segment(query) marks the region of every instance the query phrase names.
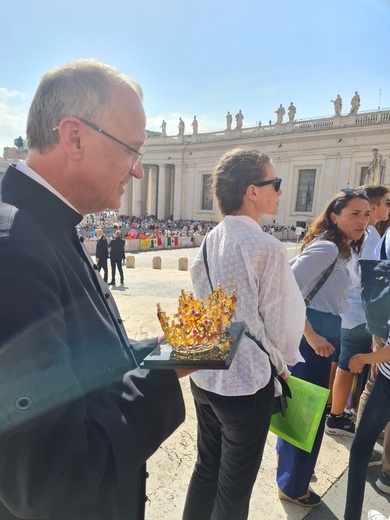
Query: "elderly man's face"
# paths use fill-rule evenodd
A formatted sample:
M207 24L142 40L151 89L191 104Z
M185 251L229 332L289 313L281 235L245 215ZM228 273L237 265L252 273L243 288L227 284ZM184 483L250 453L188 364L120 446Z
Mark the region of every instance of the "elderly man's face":
M83 181L84 188L83 201L88 200L88 213L101 211L107 209L118 209L127 184L132 176L142 180L143 174L142 164L140 163L133 169L133 165L137 159L138 155L106 136L90 128L85 158ZM116 87L112 92L110 107L106 121L102 127L105 131L136 150L140 150L144 142L146 121L144 110L141 101L136 93L123 87Z

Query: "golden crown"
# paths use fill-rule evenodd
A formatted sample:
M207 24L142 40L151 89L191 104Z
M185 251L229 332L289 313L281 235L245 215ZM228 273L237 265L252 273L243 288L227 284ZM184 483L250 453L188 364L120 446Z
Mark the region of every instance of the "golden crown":
M193 292L187 293L182 289L179 299L179 304L177 313L173 315L172 321L162 309L159 303L157 305L157 315L163 330L166 339L175 351L182 354L193 354L202 353L212 349L216 344L220 336L226 331L233 316L237 299L235 296L235 286L233 281L230 295L223 291L219 283L216 290L210 293L204 302L195 299Z

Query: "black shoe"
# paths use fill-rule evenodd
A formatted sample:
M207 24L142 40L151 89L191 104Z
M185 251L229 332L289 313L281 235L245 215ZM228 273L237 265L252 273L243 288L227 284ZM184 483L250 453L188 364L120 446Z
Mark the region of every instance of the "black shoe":
M112 281L107 284L110 285L115 286L116 285L115 281Z
M120 283L120 285L124 285L124 281L122 280Z
M325 427L325 432L330 435L341 436L347 436L354 437L355 433L355 426L353 422L343 413L343 416L337 420L330 414L326 420Z
M279 499L285 500L304 507L315 507L321 504L321 497L315 493L313 491L309 490L309 496L306 498L299 498L295 499L291 498L286 495L279 489L278 488L278 493Z

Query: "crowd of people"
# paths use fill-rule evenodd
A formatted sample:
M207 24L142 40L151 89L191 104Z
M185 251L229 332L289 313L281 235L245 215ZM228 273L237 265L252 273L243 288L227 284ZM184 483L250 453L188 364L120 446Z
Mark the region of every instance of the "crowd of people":
M227 151L215 166L213 188L223 218L220 222L160 221L154 217L138 218L117 216L125 186L133 176L136 182L143 177L141 146L144 140L146 122L140 85L113 68L94 60L77 60L45 73L30 107L27 124L28 158L8 168L1 182L0 219L1 286L4 305L0 306L0 407L3 415L0 424L0 519L102 520L144 519L147 460L186 418L179 378L190 376L197 418L197 460L189 483L183 515L183 520L246 520L251 494L260 467L276 396L292 375L332 390L332 397L324 411L311 454L278 439L276 476L279 498L304 507L319 506L322 498L309 488L324 433L353 436L344 519L361 520L366 472L376 439L390 420L390 353L388 315L381 335L374 337L373 352L359 298L360 277L359 260L389 255L390 233L381 227L382 237L374 231L380 221L389 223L389 191L384 185L340 189L305 233L300 254L289 263L283 244L258 224L262 216L276 216L282 184L268 155L246 146ZM233 320L245 323L245 333L228 370L183 368L159 371L140 368L141 361L162 343L164 336L140 341L129 339L107 283L107 260L110 250L113 277L117 268L122 282L123 231L185 232L206 234L190 272L196 298L204 299L220 285L227 290L234 284L237 303ZM353 376L372 364L365 403L357 428L343 410ZM96 265L79 239L81 229L98 239ZM382 475L376 486L390 494L390 469L383 457ZM113 238L103 244L104 228L116 228Z
M148 235L160 238L178 236L185 236L192 237L196 235L205 235L218 224L214 221L194 220L188 220L182 219L178 220L168 219L169 220L159 219L153 215L149 215L142 217L119 215L117 211L105 211L99 213L85 216L78 227L78 234L88 240L96 240L96 229L102 229L105 234L109 236L114 234L117 230L121 230L124 238L129 240L133 239L142 238Z

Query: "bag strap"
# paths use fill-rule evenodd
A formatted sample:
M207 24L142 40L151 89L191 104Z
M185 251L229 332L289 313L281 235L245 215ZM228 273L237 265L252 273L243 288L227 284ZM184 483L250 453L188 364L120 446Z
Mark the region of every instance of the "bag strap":
M320 279L310 293L304 299L306 306L308 306L311 302L314 297L318 292L324 284L329 277L333 270L337 261L338 257L336 257L335 261L327 268Z
M207 250L206 243L207 235L205 235L203 242L203 255L205 267L211 290L212 291L214 291L211 280L210 275L207 257Z

